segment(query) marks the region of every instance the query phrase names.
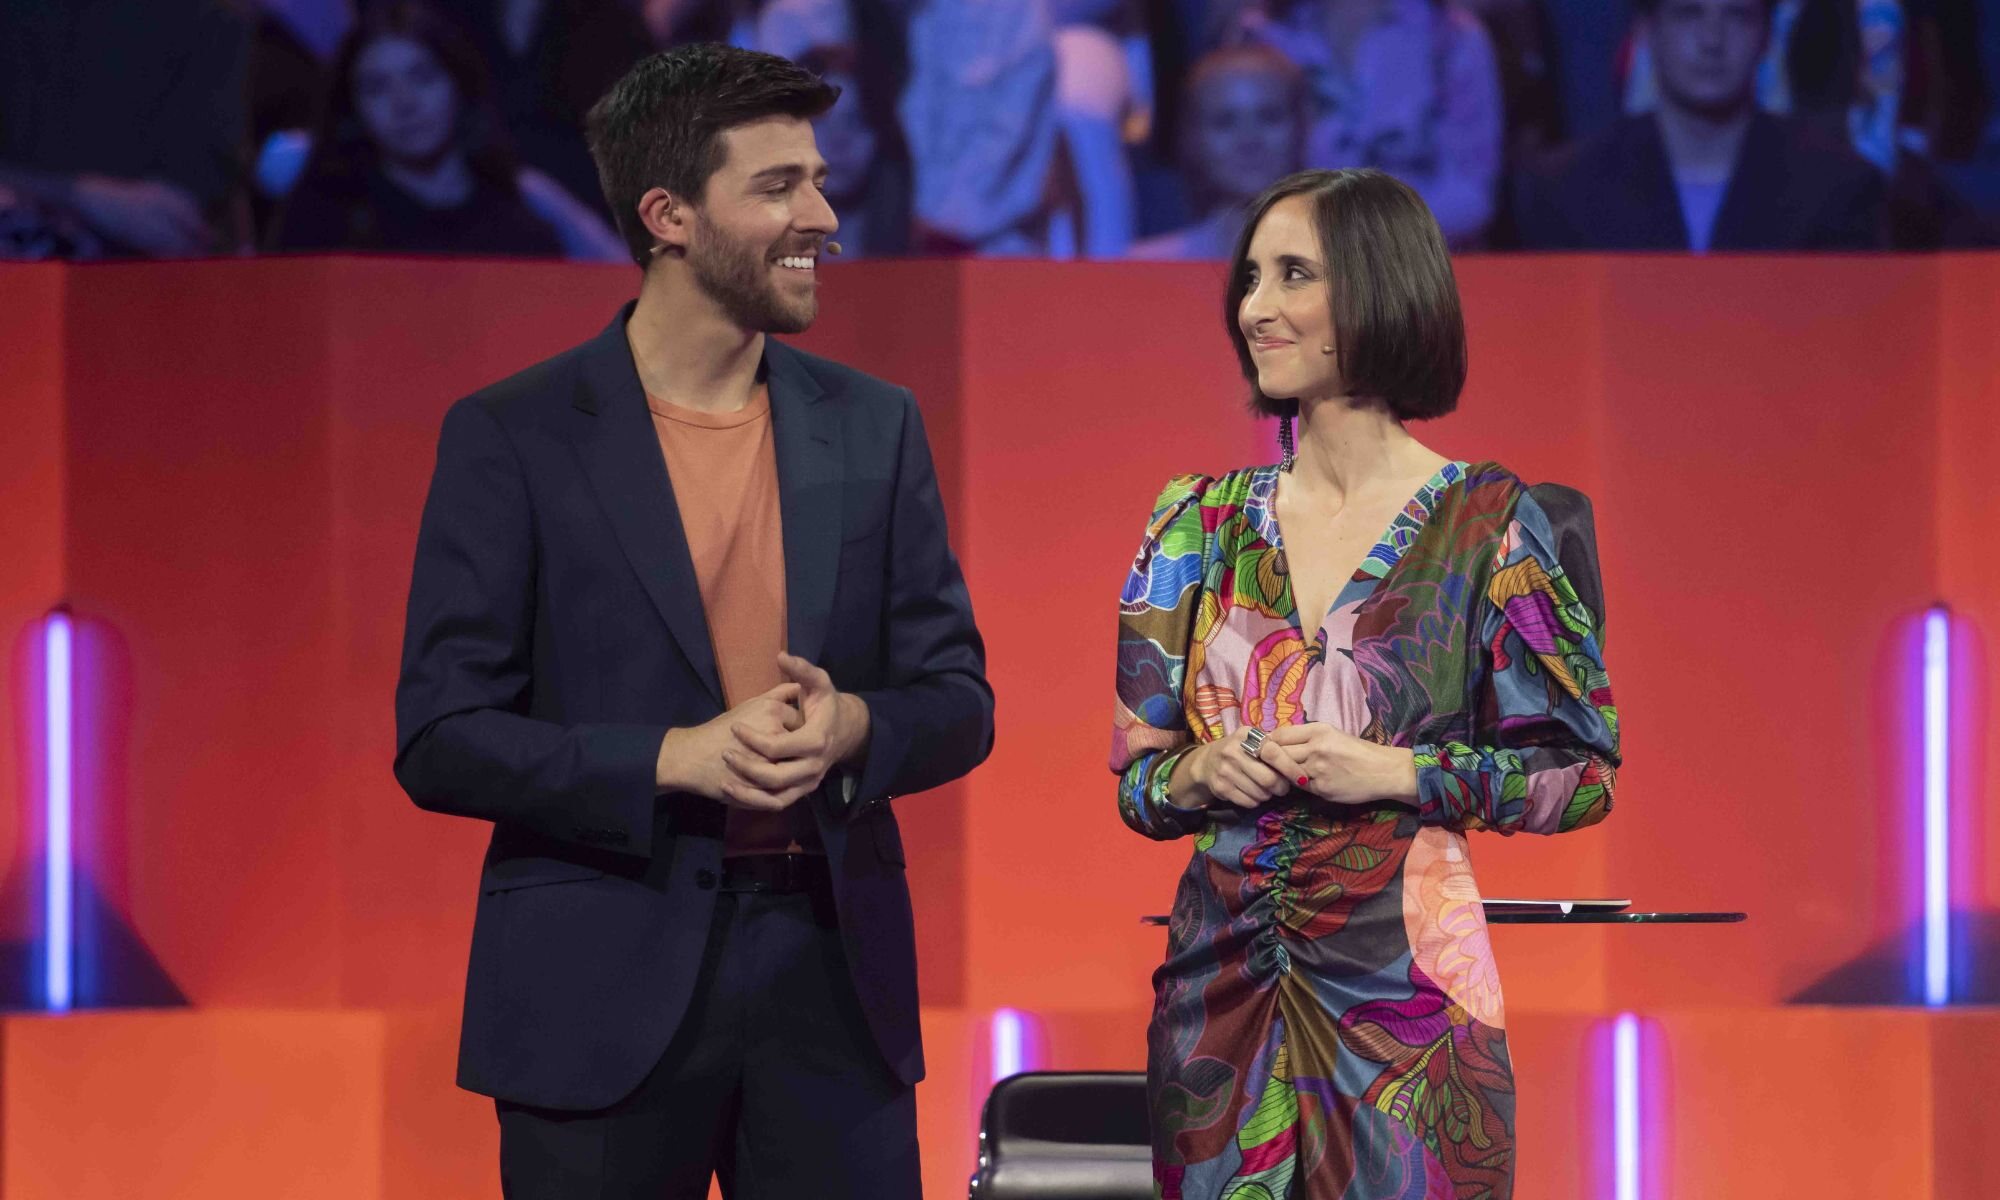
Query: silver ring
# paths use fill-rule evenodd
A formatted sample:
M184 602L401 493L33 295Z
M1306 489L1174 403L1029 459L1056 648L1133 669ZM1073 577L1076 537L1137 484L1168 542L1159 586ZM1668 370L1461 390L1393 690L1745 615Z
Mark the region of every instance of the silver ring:
M1260 728L1252 726L1246 731L1244 739L1241 745L1243 752L1253 759L1261 761L1260 750L1267 737L1266 733Z

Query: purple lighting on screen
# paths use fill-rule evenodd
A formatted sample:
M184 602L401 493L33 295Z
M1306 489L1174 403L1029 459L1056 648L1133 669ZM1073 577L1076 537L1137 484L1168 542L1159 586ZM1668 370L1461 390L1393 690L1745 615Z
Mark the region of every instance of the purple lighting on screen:
M73 902L71 813L72 809L73 630L69 615L60 611L49 614L44 631L44 655L46 867L45 872L44 975L46 1008L57 1013L69 1010L73 1001L72 926Z
M1949 829L1950 611L1940 605L1929 610L1925 617L1923 645L1923 969L1924 1002L1932 1007L1947 1004L1950 998L1950 922Z
M1614 1200L1641 1200L1641 1027L1635 1014L1625 1013L1616 1018L1613 1029Z
M994 1013L990 1027L991 1049L991 1076L994 1083L1034 1067L1030 1045L1033 1019L1013 1008L1001 1008Z

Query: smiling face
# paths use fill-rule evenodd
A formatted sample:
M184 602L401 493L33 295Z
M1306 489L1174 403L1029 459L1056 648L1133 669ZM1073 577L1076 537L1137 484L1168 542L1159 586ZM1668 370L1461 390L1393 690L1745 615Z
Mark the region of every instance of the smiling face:
M388 161L420 168L434 163L449 149L458 124L461 102L458 88L438 58L423 43L407 37L390 35L377 38L355 57L352 79L354 109L368 137Z
M822 191L828 168L817 149L811 124L803 119L773 116L722 132L723 164L708 180L690 223L685 258L697 284L746 331L790 334L805 331L817 315L816 266L823 244L839 225Z
M1291 400L1343 394L1338 355L1325 349L1337 346L1328 268L1315 226L1313 200L1307 195L1292 195L1273 204L1251 234L1246 255L1237 269L1243 273L1246 289L1237 308L1237 321L1255 366L1258 390L1273 400Z

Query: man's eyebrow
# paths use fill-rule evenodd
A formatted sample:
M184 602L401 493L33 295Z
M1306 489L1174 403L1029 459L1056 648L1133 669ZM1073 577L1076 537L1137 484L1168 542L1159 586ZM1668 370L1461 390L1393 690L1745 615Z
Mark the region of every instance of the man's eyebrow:
M771 182L801 178L807 174L808 169L804 164L792 163L769 167L754 174L750 179L750 183Z

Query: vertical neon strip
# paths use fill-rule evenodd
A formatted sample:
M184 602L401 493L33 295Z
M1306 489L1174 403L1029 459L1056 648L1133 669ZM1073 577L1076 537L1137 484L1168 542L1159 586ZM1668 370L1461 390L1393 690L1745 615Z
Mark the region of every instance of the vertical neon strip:
M992 1080L996 1082L1023 1071L1024 1049L1024 1023L1021 1013L1009 1007L997 1010L992 1019L990 1034L991 1038Z
M1939 605L1927 612L1924 629L1923 682L1924 791L1923 800L1923 971L1925 1004L1935 1007L1949 1002L1950 993L1949 748L1950 619L1948 610Z
M45 921L45 999L48 1010L62 1012L70 1009L73 997L72 937L73 890L72 869L72 741L73 659L72 626L68 615L58 611L49 616L45 629L46 820Z
M1641 1200L1641 1101L1640 1024L1636 1015L1625 1013L1616 1018L1613 1033L1613 1076L1615 1200Z

